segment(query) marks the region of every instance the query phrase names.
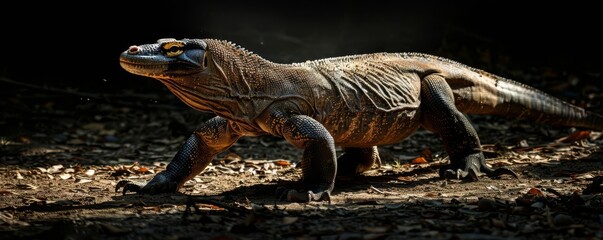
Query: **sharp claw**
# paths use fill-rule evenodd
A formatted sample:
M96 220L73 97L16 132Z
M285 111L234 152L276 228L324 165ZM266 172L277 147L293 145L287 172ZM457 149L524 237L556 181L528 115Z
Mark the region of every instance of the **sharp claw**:
M132 192L141 193L142 185L144 185L145 184L135 183L128 180L120 180L116 185L115 192L119 192L119 189L122 188L122 194L125 195L129 192Z
M468 175L470 176L471 180L476 181L478 181L479 171L473 168L471 168L466 172L468 173L464 176L462 177L466 177Z
M284 193L286 194L281 195L281 199L291 202L307 203L313 201L327 201L331 204L331 197L329 191L320 191L316 193L312 191L303 192L299 192L296 190L289 190ZM283 195L286 199L282 199Z
M116 193L119 192L119 189L125 186L128 182L127 180L123 180L119 181L116 185L115 190Z
M518 179L518 175L513 171L507 168L503 167L494 169L490 167L486 164L485 159L482 153L475 153L477 154L472 154L447 166L440 169L440 176L448 179L452 178L461 179L469 179L473 181L477 181L480 179L478 177L484 174L491 178L498 177L502 175L510 175Z
M505 167L502 167L500 168L495 169L491 172L487 173L488 177L492 178L494 177L498 177L502 175L510 175L516 178L517 179L519 179L518 175L513 171Z
M142 187L133 183L131 183L126 185L125 185L123 189L122 194L125 195L128 191L131 192L141 193L141 191Z
M461 177L461 172L463 172L459 169L456 170L458 171L455 171L451 169L447 169L443 172L445 179L460 179Z
M311 192L313 191L308 191L308 196L311 202L312 201L328 201L330 205L331 202L331 198L330 193L326 192L326 191L315 193Z
M469 176L469 172L467 171L462 170L458 169L457 170L457 179L463 179L467 177L468 174Z

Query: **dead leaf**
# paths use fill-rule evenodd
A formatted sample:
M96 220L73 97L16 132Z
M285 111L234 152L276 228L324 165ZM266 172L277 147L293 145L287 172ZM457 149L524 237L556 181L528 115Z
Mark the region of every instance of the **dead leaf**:
M94 175L95 174L95 170L91 169L87 170L85 173L85 175L90 176Z
M428 161L423 157L418 157L414 159L413 159L411 163L414 164L421 164L428 163Z
M496 160L496 162L493 162L489 164L492 165L494 167L508 166L513 165L513 163L505 159L501 159L503 160ZM519 163L518 161L517 163Z
M159 206L145 206L144 205L143 210L148 210L152 211L159 212L161 211L161 207Z
M82 168L80 164L79 163L77 164L72 168L74 169L74 173L78 173L82 171ZM82 159L81 157L80 159Z
M6 190L0 190L0 196L2 196L13 195L14 193L10 191Z
M30 184L18 184L15 186L19 189L28 190L33 190L38 188L37 186Z
M584 139L588 139L590 135L590 131L586 131L586 130L584 131L578 131L571 134L565 137L560 138L555 141L557 142L561 142L566 143L583 140Z
M231 163L235 163L240 161L243 159L240 156L234 153L231 152L224 156L223 161L227 164Z
M72 175L67 173L63 173L65 174L60 174L59 177L64 180L71 178Z
M144 174L150 171L149 170L147 167L142 166L138 168L137 171L139 173Z
M32 196L26 196L22 198L23 203L28 204L36 203L37 204L43 205L48 203L51 202L46 200L48 199L44 198L40 198Z
M427 194L426 192L424 196L427 197L437 197L438 195L438 193L434 192L428 192Z
M199 203L195 204L195 206L197 209L210 210L214 210L221 211L225 210L224 208L217 206L213 204L202 203Z
M59 165L61 164L57 165L54 165L51 167L47 169L47 173L51 173L50 174L59 172L63 167L64 169L63 165Z
M158 167L163 167L167 166L167 163L165 162L155 162L154 161L153 166Z
M76 181L74 182L79 183L85 183L92 182L92 180L88 179L76 179Z
M536 188L531 188L527 193L527 195L538 196L542 196L543 198L544 194L541 190L540 190Z
M40 156L53 153L57 153L64 152L64 150L60 149L56 149L44 147L35 147L26 150L21 153L21 155L26 157L35 156Z
M406 182L411 182L416 181L416 178L412 176L401 176L397 177L398 180Z
M290 164L290 161L281 159L277 160L276 161L275 159L274 164L278 166L286 167L290 166L291 162Z
M121 176L128 176L133 173L128 169L123 169L123 168L121 169L116 169L111 175L112 177Z

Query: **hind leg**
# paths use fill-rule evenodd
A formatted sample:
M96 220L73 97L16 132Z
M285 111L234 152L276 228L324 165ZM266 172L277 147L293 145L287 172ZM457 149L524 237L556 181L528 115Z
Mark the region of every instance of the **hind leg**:
M445 147L450 159L450 165L440 169L440 176L448 178L466 179L477 180L479 175L483 172L492 178L503 174L508 174L517 178L517 175L512 171L506 168L500 168L495 170L486 165L484 156L482 152L479 138L475 130L466 117L455 107L452 91L444 78L438 75L432 74L423 78L421 90L422 106L422 124L428 129L439 134L443 141Z
M370 170L372 166L376 163L380 166L381 162L378 151L377 146L365 148L344 148L344 153L337 160L338 171L338 175L343 176L352 176L357 175L363 172Z

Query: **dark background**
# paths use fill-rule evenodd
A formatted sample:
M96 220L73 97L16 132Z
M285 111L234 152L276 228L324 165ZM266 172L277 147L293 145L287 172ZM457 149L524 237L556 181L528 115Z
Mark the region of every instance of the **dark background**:
M416 51L440 55L505 76L514 78L522 75L508 75L514 71L527 71L531 69L554 69L553 77L563 78L566 72L586 73L583 81L599 81L602 64L601 56L603 52L599 9L593 4L566 2L562 4L549 3L533 6L505 1L455 2L421 1L366 1L355 3L348 1L292 1L227 4L223 1L169 1L152 3L147 1L131 1L119 3L110 3L103 1L82 1L74 3L15 3L14 7L3 6L1 18L2 28L0 77L41 86L50 86L88 92L111 93L126 89L138 91L164 91L158 82L128 74L119 67L118 55L131 45L153 42L164 37L187 38L214 38L230 40L270 60L285 63L359 53ZM12 84L0 83L4 90L23 88ZM515 79L529 84L531 79Z

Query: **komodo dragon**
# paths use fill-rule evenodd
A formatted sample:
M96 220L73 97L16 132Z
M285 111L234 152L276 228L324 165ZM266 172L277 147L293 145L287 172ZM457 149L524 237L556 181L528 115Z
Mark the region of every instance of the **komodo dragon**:
M300 192L294 189L286 190L282 197L289 201L301 202L329 200L337 175L353 175L369 170L375 162L380 161L377 146L397 143L405 139L421 126L441 136L451 163L440 170L440 177L475 180L484 173L490 177L508 174L517 177L515 173L505 168L492 169L486 165L477 133L464 114L489 114L531 119L541 123L603 130L603 117L555 98L536 89L447 59L419 53L378 53L340 57L289 64L274 63L229 42L211 39L160 39L157 43L131 46L120 55L120 65L131 73L157 79L187 105L197 110L212 112L218 115L200 125L186 141L164 171L159 173L147 184L121 180L116 187L116 191L123 187L123 195L129 191L150 194L176 192L184 183L204 170L216 155L226 150L242 136L272 135L282 137L294 146L304 149L301 161L303 177ZM345 149L341 156L336 157L335 144Z

